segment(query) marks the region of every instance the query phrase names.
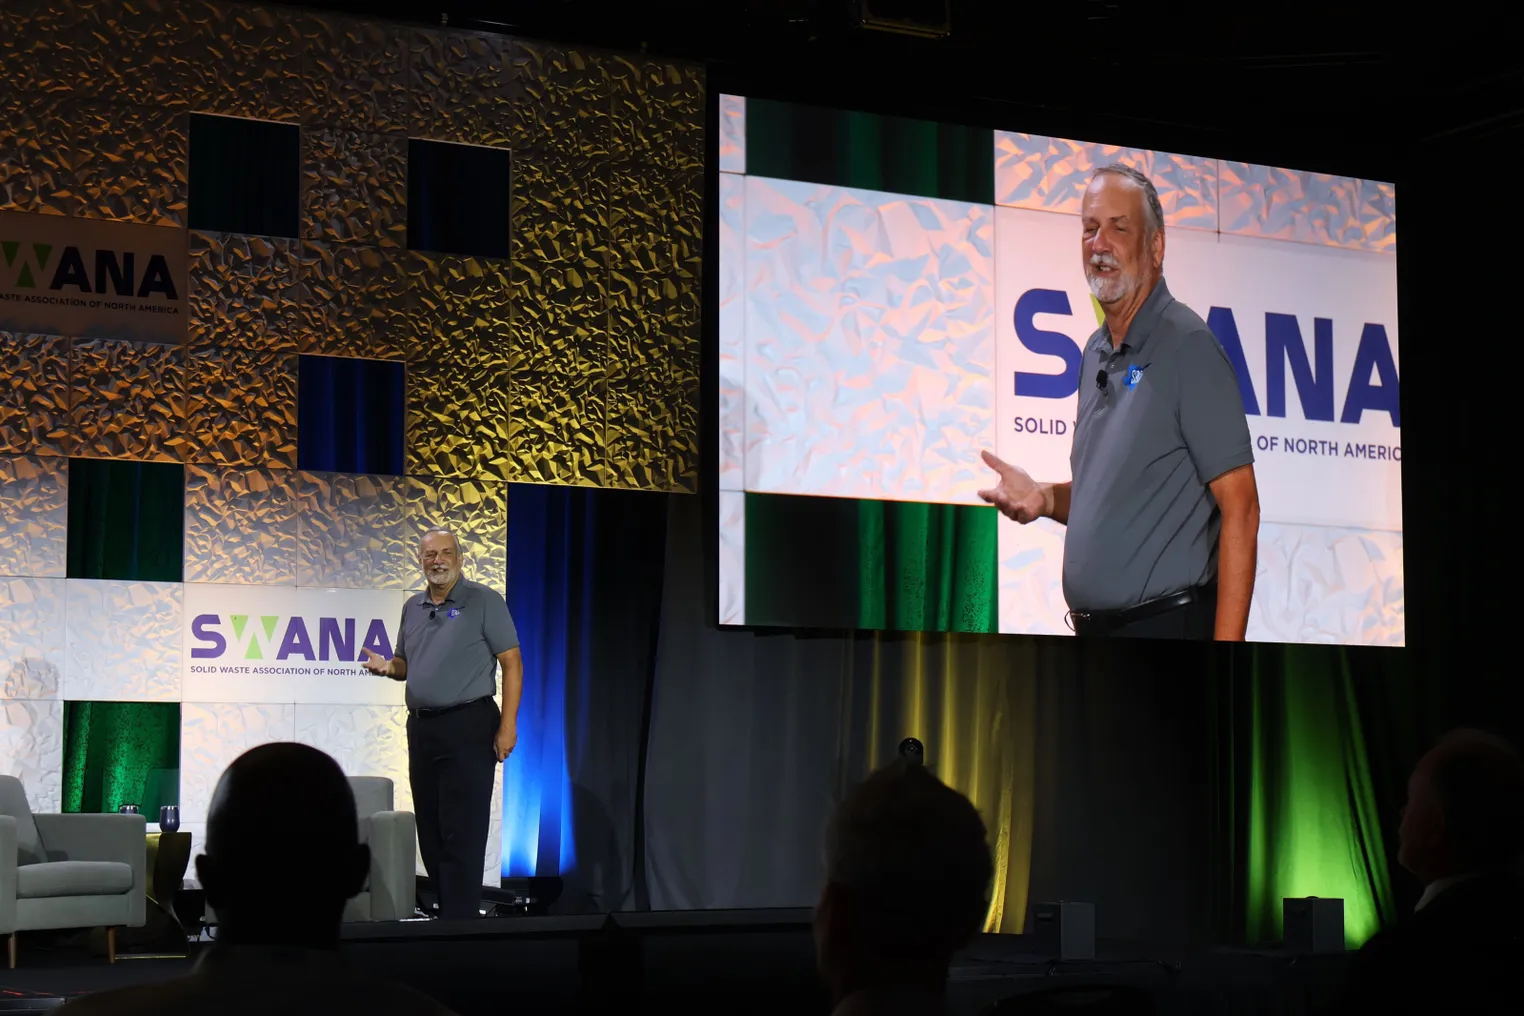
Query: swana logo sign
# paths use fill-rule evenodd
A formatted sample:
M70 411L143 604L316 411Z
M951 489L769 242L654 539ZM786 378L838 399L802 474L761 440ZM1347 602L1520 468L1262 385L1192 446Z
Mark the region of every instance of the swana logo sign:
M184 229L7 212L0 214L0 330L179 344L184 340L187 309L187 241Z

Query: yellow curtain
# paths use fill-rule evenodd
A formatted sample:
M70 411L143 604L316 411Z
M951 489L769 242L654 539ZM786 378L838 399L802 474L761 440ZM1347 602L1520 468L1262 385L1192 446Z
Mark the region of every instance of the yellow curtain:
M986 932L1022 933L1027 910L1033 840L1036 686L1035 641L948 633L881 632L863 636L872 642L849 677L847 728L866 733L849 739L849 768L860 775L890 760L903 737L917 737L926 747L926 764L947 784L968 796L983 818L989 831L995 871L991 905L985 927Z

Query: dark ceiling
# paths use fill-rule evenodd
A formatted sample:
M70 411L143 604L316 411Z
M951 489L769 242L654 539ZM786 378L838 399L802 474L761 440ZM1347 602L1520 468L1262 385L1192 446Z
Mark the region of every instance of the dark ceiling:
M1367 3L1247 4L1081 0L951 0L951 35L936 41L862 29L854 20L854 0L658 0L618 3L601 0L354 0L348 3L305 4L428 24L447 24L707 62L715 89L959 119L1039 132L1101 137L1117 143L1166 148L1177 137L1199 152L1338 171L1376 175L1418 144L1465 145L1524 125L1523 5Z

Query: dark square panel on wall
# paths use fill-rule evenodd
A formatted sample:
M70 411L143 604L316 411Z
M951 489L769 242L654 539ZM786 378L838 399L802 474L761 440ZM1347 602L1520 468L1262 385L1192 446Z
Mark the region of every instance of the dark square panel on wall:
M298 466L303 471L399 475L404 472L405 395L405 371L402 362L309 355L300 356L298 384Z
M185 495L184 466L178 463L148 462L75 458L69 462L67 554L67 577L107 580L180 582L183 574Z
M410 139L408 151L408 208L407 241L408 249L458 255L500 258L509 257L511 159L508 150L480 146Z
M278 237L299 237L300 179L300 130L294 125L222 116L195 114L190 116L189 171L189 225L192 230Z

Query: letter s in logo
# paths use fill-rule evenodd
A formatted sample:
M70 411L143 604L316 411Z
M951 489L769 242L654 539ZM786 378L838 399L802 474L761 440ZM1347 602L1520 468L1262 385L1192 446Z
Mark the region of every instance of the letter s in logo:
M204 646L193 647L191 651L192 659L208 659L221 657L227 649L226 640L215 627L221 622L217 614L203 614L194 618L191 626L192 636L200 642L210 644L212 648Z
M1018 396L1055 399L1065 399L1077 393L1083 356L1078 345L1066 335L1037 328L1033 320L1037 314L1072 315L1067 293L1058 290L1032 289L1025 292L1017 301L1014 312L1014 325L1018 339L1025 348L1034 354L1060 357L1064 364L1063 372L1056 374L1039 374L1016 371L1014 375L1014 393Z

